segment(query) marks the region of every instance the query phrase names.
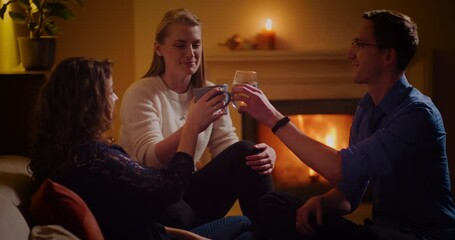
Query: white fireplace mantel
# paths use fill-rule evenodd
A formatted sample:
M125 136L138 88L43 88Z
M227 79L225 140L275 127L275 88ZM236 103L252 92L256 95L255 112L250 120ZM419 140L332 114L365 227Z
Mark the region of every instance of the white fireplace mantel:
M365 86L354 84L351 79L351 68L350 63L346 58L343 53L310 53L286 51L234 51L215 55L210 55L206 57L207 72L208 80L218 83L231 83L236 69L249 70L256 70L259 80L259 86L271 100L321 99L345 99L360 98L365 92Z
M259 81L259 87L270 100L298 100L351 99L360 99L367 91L366 86L353 83L350 61L346 58L344 52L321 52L317 53L305 52L272 50L266 51L229 51L205 56L207 80L217 83L226 83L231 85L236 70L257 70ZM432 96L432 54L420 54L415 57L408 67L406 74L411 83L427 95ZM237 113L235 109L230 106L230 113L238 135L242 137L241 115Z
M227 52L211 55L207 55L205 60L206 64L207 79L216 83L224 83L231 84L236 70L256 70L259 80L259 87L267 96L271 100L303 100L326 99L359 99L366 91L365 86L359 85L352 82L350 61L346 58L344 53L313 53L289 51L235 51ZM230 114L239 136L242 137L242 131L241 116L234 108L230 107Z

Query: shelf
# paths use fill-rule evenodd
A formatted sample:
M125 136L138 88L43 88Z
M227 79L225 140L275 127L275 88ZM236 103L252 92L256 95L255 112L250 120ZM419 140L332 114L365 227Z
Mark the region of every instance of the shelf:
M215 62L226 62L233 61L231 62L246 61L269 61L273 60L292 61L294 60L299 61L312 60L310 61L325 60L346 60L345 53L341 52L308 52L296 51L274 50L239 50L237 51L229 51L206 55L206 61Z
M6 70L0 71L0 75L41 75L46 74L49 72L47 71L31 71L25 70L21 65L17 65L19 66Z
M29 156L30 152L31 142L32 122L35 106L39 92L46 79L44 72L2 72L0 75L0 110L2 113L2 118L0 118L0 155L16 155Z

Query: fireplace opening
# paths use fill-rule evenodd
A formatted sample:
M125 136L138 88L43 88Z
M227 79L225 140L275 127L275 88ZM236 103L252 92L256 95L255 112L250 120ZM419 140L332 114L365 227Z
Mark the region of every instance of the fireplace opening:
M306 134L314 139L338 150L347 147L349 142L349 132L352 122L353 115L357 106L359 99L329 99L325 100L288 100L270 101L281 113L289 116L294 125L299 128ZM320 193L324 192L330 188L327 180L320 176L294 155L271 131L268 127L258 123L246 114L242 114L243 138L249 140L257 142L263 142L275 149L277 156L275 168L272 174L274 183L276 189L291 191L296 190L306 189L306 194L309 191L316 193Z

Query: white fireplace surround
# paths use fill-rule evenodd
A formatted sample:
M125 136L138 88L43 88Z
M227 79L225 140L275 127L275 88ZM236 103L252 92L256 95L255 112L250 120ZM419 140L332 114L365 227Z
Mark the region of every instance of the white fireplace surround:
M206 56L207 80L217 83L226 83L231 85L235 70L256 70L259 80L259 87L267 96L271 100L294 100L337 99L359 99L366 91L366 85L353 84L350 61L345 57L345 53L338 52L326 53L314 53L272 50L273 51L232 51ZM431 57L426 55L423 57L417 56L410 65L406 74L413 85L431 97ZM241 117L231 106L230 113L240 138L242 134Z

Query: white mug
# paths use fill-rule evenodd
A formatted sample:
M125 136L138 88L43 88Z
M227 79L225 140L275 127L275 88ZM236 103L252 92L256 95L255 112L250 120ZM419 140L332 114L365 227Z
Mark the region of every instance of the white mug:
M219 87L224 89L213 96L214 97L218 95L223 94L225 95L224 104L224 110L226 114L228 113L227 108L227 107L231 100L231 94L228 90L228 85L226 84L219 84L221 85L208 86L200 88L196 88L193 90L195 99L195 101L198 101L201 97L214 88Z

